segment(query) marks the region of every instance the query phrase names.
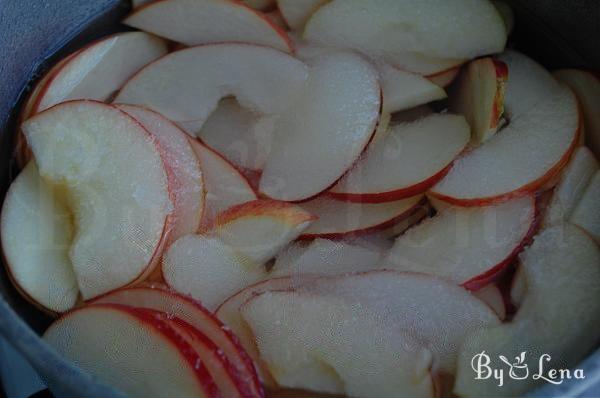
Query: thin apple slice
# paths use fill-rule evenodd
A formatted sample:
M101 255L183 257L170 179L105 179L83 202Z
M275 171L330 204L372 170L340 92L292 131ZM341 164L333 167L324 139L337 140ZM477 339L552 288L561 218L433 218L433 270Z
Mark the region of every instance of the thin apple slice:
M583 196L586 188L599 168L598 162L588 148L581 147L576 150L564 171L554 190L552 198L547 208L544 218L544 225L547 226L560 224L568 220Z
M137 287L117 290L95 299L89 304L100 304L104 303L125 305L138 308L145 308L159 311L180 319L199 331L217 345L234 368L229 371L237 385L241 386L241 390L244 397L260 397L264 396L252 361L241 345L237 337L215 316L198 302L187 296L181 295L173 291L152 286L154 287Z
M263 264L274 257L281 249L294 240L315 220L314 216L300 207L289 203L270 200L258 200L233 207L218 215L211 232L236 251L257 264Z
M410 397L434 397L434 387L430 370L432 357L430 352L419 344L415 338L398 328L394 321L381 322L376 315L358 305L332 297L321 296L303 292L280 291L262 293L250 299L241 309L242 315L254 334L261 356L267 363L279 386L356 397L393 397L400 391ZM356 358L360 358L360 367L356 363Z
M409 230L398 239L382 265L398 271L408 271L425 273L439 276L472 290L477 290L490 282L508 267L532 236L536 228L536 206L534 197L523 197L494 206L469 208L451 207L442 210L434 217Z
M238 170L219 154L208 148L196 141L192 140L191 143L193 149L200 162L203 175L206 192L204 213L201 225L201 230L208 228L219 213L233 206L252 201L257 199L257 195L247 180Z
M61 354L105 383L133 397L164 396L216 398L220 396L215 384L200 358L191 346L164 321L159 318L125 306L104 304L82 307L70 312L53 324L44 334L43 339Z
M455 81L461 70L461 66L457 66L452 68L445 70L426 76L430 81L440 87L445 88Z
M469 141L469 126L463 116L444 114L435 114L411 123L392 126L385 137L367 150L351 171L342 178L328 193L337 199L359 202L379 203L397 200L423 193L445 176L454 160L465 148Z
M298 201L308 199L324 191L337 181L352 165L360 155L371 139L376 129L381 109L381 91L377 71L365 60L357 54L337 52L320 56L310 60L310 76L306 91L292 109L281 116L275 128L273 146L264 168L260 183L260 191L270 198L288 201Z
M137 121L115 107L92 101L73 101L58 105L29 119L22 127L34 154L42 177L51 182L59 184L65 189L70 208L74 215L75 234L70 250L70 256L83 298L88 299L118 288L141 281L153 272L159 261L172 224L172 206L169 195L166 170L158 148L150 135Z
M240 2L225 0L163 0L150 3L136 10L124 20L125 24L189 46L217 43L232 42L242 42L268 46L287 52L293 52L290 41L285 31L274 24L261 13L256 11Z
M594 175L573 212L570 221L584 230L597 242L600 244L600 171L597 171Z
M189 295L198 300L209 310L213 310L230 295L243 288L264 278L265 272L264 268L237 253L220 239L213 237L198 235L189 235L181 238L171 245L163 259L162 269L165 282L173 289L183 294Z
M471 362L474 355L485 351L491 360L489 366L493 369L501 369L505 364L500 361L499 355L512 359L525 352L520 362L522 368L539 369L539 363L544 362L543 369L567 369L576 364L598 346L597 326L600 321L600 283L600 267L600 249L587 235L575 226L565 225L547 229L537 236L532 246L520 256L527 281L527 293L512 322L499 326L475 332L468 337L461 351L458 363L458 370L454 393L463 397L502 396L521 396L543 380L530 377L525 380L516 380L506 376L503 387L499 387L496 380L475 380ZM544 361L542 354L550 355Z
M501 52L504 48L506 40L506 30L502 19L493 5L486 1L459 0L450 2L441 0L415 1L407 0L379 0L366 2L359 0L335 0L318 9L308 22L304 34L306 39L315 43L329 46L355 49L376 58L381 58L396 66L404 67L408 58L417 56L451 59L468 59L487 54Z
M598 76L589 71L572 69L565 69L554 72L554 77L571 88L575 93L578 99L583 113L586 135L586 143L592 150L596 154L600 154L600 117L597 111L600 106L600 80Z
M477 291L473 294L479 299L488 305L496 314L501 321L505 320L507 315L506 307L502 293L498 287L494 284L490 284Z
M17 289L30 301L48 311L59 313L71 309L77 302L79 290L69 255L69 249L74 233L71 216L59 189L46 183L40 176L35 162L31 161L19 175L10 187L3 205L0 225L2 247L9 277Z
M302 93L308 77L308 70L305 64L285 53L268 47L237 43L224 43L194 47L177 51L149 65L132 78L122 89L114 102L143 105L162 114L177 123L192 135L196 135L209 116L217 107L221 99L232 96L236 97L242 106L262 114L276 115L288 109Z
M287 23L293 30L297 30L303 28L307 21L318 8L330 1L331 0L277 0L278 7Z
M498 131L504 110L504 95L505 85L509 72L508 67L503 61L488 57L472 61L462 72L457 84L450 93L450 100L449 107L451 111L464 115L471 126L472 140L474 144L480 144L486 141Z
M174 208L173 215L175 219L170 236L170 241L176 241L179 237L198 231L204 207L204 186L202 172L199 161L191 147L188 135L163 116L159 114L141 107L128 105L116 105L118 109L122 110L134 118L156 139L165 163L169 185L169 190L173 195L172 201Z
M541 187L564 168L578 143L581 132L579 113L576 99L568 88L559 88L559 92L518 117L510 119L509 125L486 143L456 160L452 169L432 190L432 195L450 203L463 206L479 206L505 200L516 196L525 195Z
M334 239L350 235L358 235L380 230L384 230L400 222L417 210L422 202L423 196L417 196L397 201L375 204L346 202L325 197L321 197L302 203L302 207L318 218L304 232L302 238L308 239L317 237Z

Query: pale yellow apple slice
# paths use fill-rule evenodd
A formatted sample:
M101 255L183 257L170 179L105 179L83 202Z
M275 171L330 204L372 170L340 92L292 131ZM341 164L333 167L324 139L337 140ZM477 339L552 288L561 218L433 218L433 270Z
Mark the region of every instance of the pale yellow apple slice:
M115 107L92 101L73 101L58 105L31 118L22 127L32 149L42 177L63 187L68 198L69 207L74 216L75 235L69 253L83 298L89 299L111 290L140 281L152 272L160 259L162 248L168 238L172 207L169 195L166 170L158 148L150 135L137 121Z
M537 236L533 245L521 255L522 266L527 279L527 291L518 312L510 323L474 332L467 339L459 356L457 377L454 392L461 397L506 396L520 396L544 381L531 377L521 381L505 376L503 387L498 387L497 380L474 380L475 373L471 365L475 355L485 351L490 359L489 366L493 369L503 369L506 365L499 359L500 354L511 361L525 351L525 355L520 365L529 367L531 373L538 373L540 360L543 362L543 369L566 369L577 364L586 355L596 348L598 343L597 326L600 321L600 266L600 248L582 231L573 225L563 225L547 229ZM546 353L552 358L540 359Z
M570 220L571 222L585 230L595 241L600 243L600 171L597 171L592 178L576 208L574 210Z
M308 77L308 70L305 64L287 54L269 47L237 43L225 43L194 47L177 51L149 65L132 78L122 89L114 102L143 105L162 114L186 129L189 134L196 135L208 117L217 107L220 100L226 97L234 96L242 106L261 114L276 115L288 109L297 99L303 91Z
M316 218L311 214L300 207L289 203L270 200L257 200L230 208L217 216L211 232L217 236L236 251L257 264L263 264L274 257L282 248L297 238Z
M214 382L200 358L189 343L163 320L158 317L125 306L106 304L101 304L79 308L70 312L50 326L43 337L56 351L101 381L132 397L190 397L215 398L221 397Z
M331 0L277 0L278 7L288 25L294 30L303 28L307 21L318 8L330 1Z
M79 290L69 255L69 250L74 231L70 212L60 188L50 185L40 177L35 161L31 161L24 169L10 187L3 205L0 230L3 251L8 273L15 286L28 300L48 311L59 313L71 309L78 300Z
M189 46L204 44L230 42L242 42L269 46L287 52L292 52L291 43L284 30L272 23L265 15L238 1L222 0L163 0L149 3L139 8L124 20L125 24Z

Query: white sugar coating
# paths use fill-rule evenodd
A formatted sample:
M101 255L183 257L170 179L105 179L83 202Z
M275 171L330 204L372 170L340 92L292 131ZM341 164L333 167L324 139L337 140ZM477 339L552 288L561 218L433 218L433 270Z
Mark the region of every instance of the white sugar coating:
M421 195L397 201L376 204L346 202L322 197L306 202L302 203L301 206L310 213L318 217L304 232L304 234L313 234L317 235L330 234L340 234L359 231L380 226L385 223L403 215L415 207L422 200L422 195Z
M272 375L280 386L357 397L393 397L400 391L410 397L433 397L433 387L430 369L432 358L430 352L419 344L418 339L413 338L403 331L392 321L383 321L362 306L338 298L321 296L303 292L279 292L264 292L254 297L241 308L242 315L253 332L262 359L267 363Z
M70 213L60 190L41 179L34 161L31 161L19 175L10 188L3 206L1 221L1 235L2 247L7 264L7 269L17 286L28 296L41 306L55 312L63 312L73 307L77 301L79 290L69 255L69 250L74 231Z
M581 147L576 150L564 171L557 185L554 189L552 198L547 208L544 220L546 226L559 224L569 219L583 195L594 174L598 171L599 165L591 151L585 147Z
M600 172L597 171L591 180L584 193L579 203L573 212L572 216L570 221L584 229L588 233L598 242L600 242Z
M453 161L466 146L470 138L470 128L463 116L446 114L435 114L411 123L394 125L388 130L387 134L374 145L370 147L353 168L331 191L341 193L373 194L390 192L410 187L425 181L439 173Z
M191 141L192 147L201 164L206 192L204 212L202 222L202 228L209 226L217 215L221 212L233 206L258 199L256 194L245 178L239 171L217 153L197 142Z
M359 156L369 141L377 126L381 104L381 93L378 81L378 74L371 64L357 54L337 52L321 56L310 60L310 76L307 89L301 99L287 112L282 114L276 125L272 150L265 165L260 183L260 191L274 199L293 201L309 198L325 190L341 177Z
M180 0L159 2L143 8L126 18L124 23L135 28L150 32L177 42L190 46L213 43L234 42L243 42L257 44L272 47L282 51L291 52L286 33L269 22L267 18L238 2L218 0Z
M517 313L511 322L503 325L475 332L468 337L459 357L457 377L454 392L458 395L466 397L497 396L520 396L541 382L530 378L526 381L506 378L504 386L500 388L490 380L473 381L472 356L485 350L494 361L489 366L501 366L497 355L503 355L511 360L526 350L525 365L537 370L541 354L548 354L552 359L544 364L544 369L567 369L575 365L598 345L597 326L600 320L600 249L585 233L575 226L564 224L544 230L536 237L532 246L521 255L521 266L527 282L527 290Z
M166 171L158 150L150 135L133 118L113 107L92 101L79 101L59 105L27 121L22 127L35 156L42 177L65 186L76 229L70 252L70 256L82 295L87 299L133 282L150 271L157 260L155 254L163 240L163 231L172 205L169 197Z
M204 206L204 187L202 174L199 161L191 147L188 136L167 119L156 113L140 107L127 105L116 105L121 109L136 119L157 141L166 167L170 192L173 198L174 214L174 223L169 239L173 241L184 235L197 232L199 227Z
M457 160L448 175L432 189L434 193L458 199L469 199L492 198L516 191L532 183L540 183L567 154L574 144L579 127L579 120L576 99L569 89L562 87L557 94L539 103L527 112L511 120L509 125L485 143Z
M425 273L443 277L458 284L462 284L489 271L511 257L529 234L535 219L535 200L531 197L525 197L506 202L496 206L466 208L449 207L441 211L434 217L409 230L397 239L395 245L381 264L382 268Z
M198 134L199 138L206 144L224 156L233 163L240 167L253 170L261 170L266 161L271 148L273 133L277 116L262 116L243 107L233 98L226 98L221 101L218 107L209 117Z
M507 34L502 18L490 2L477 0L371 0L367 2L360 0L335 0L318 10L308 22L304 34L306 40L319 44L355 49L376 57L380 57L396 66L408 66L410 71L414 65L407 65L407 58L420 58L469 59L485 54L501 52L504 48ZM436 73L428 71L424 74Z
M219 239L200 235L189 235L181 238L170 247L163 259L163 273L165 280L169 286L180 293L189 295L198 300L207 308L212 311L228 297L243 288L262 279L264 272L262 268L236 253L233 249Z
M167 47L165 41L156 37L143 32L126 32L113 35L89 46L67 60L65 65L61 66L57 75L51 78L41 98L36 113L64 101L79 99L92 99L104 101L121 88L126 81L145 65L167 54Z
M174 52L153 63L145 68L126 84L116 98L115 102L142 105L158 112L182 126L189 125L186 130L192 135L196 135L208 117L217 107L222 98L234 96L242 106L262 114L278 114L292 105L303 90L307 80L308 70L305 64L291 56L271 48L247 44L225 43L190 48Z

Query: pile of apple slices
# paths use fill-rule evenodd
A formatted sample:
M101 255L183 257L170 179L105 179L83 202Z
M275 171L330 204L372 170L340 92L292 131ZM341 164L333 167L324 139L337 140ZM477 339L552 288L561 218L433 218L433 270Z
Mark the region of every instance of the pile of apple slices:
M134 397L264 397L263 389L295 389L360 398L400 396L430 397L453 393L467 397L523 393L535 385L512 383L504 391L473 379L469 361L475 351L507 356L526 350L551 353L557 362L571 367L600 342L589 332L599 320L600 174L597 158L599 127L594 107L600 95L598 79L585 71L563 70L553 75L524 54L503 50L515 20L507 4L485 0L136 0L125 24L140 31L112 34L56 62L36 85L22 107L16 155L22 170L11 186L3 205L0 229L9 278L28 301L59 319L43 335L59 352L105 382ZM558 302L568 311L552 313Z

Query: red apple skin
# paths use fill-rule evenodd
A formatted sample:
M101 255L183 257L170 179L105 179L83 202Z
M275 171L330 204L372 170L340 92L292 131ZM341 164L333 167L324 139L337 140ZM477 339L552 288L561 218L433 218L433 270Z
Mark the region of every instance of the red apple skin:
M568 149L559 160L551 169L547 171L545 175L511 192L504 194L492 197L468 199L460 199L440 194L434 191L430 191L429 194L438 199L453 205L464 207L485 206L497 204L515 198L528 195L536 192L563 170L568 163L574 151L580 144L580 137L582 134L582 117L581 108L579 108L579 121L576 133L572 142Z
M497 85L496 96L495 96L493 112L491 116L490 124L490 128L497 128L500 122L502 116L504 112L504 105L505 85L508 80L509 74L508 64L496 59L492 59L496 70Z
M431 75L425 77L433 83L443 88L449 86L456 78L461 70L462 66L457 66Z

